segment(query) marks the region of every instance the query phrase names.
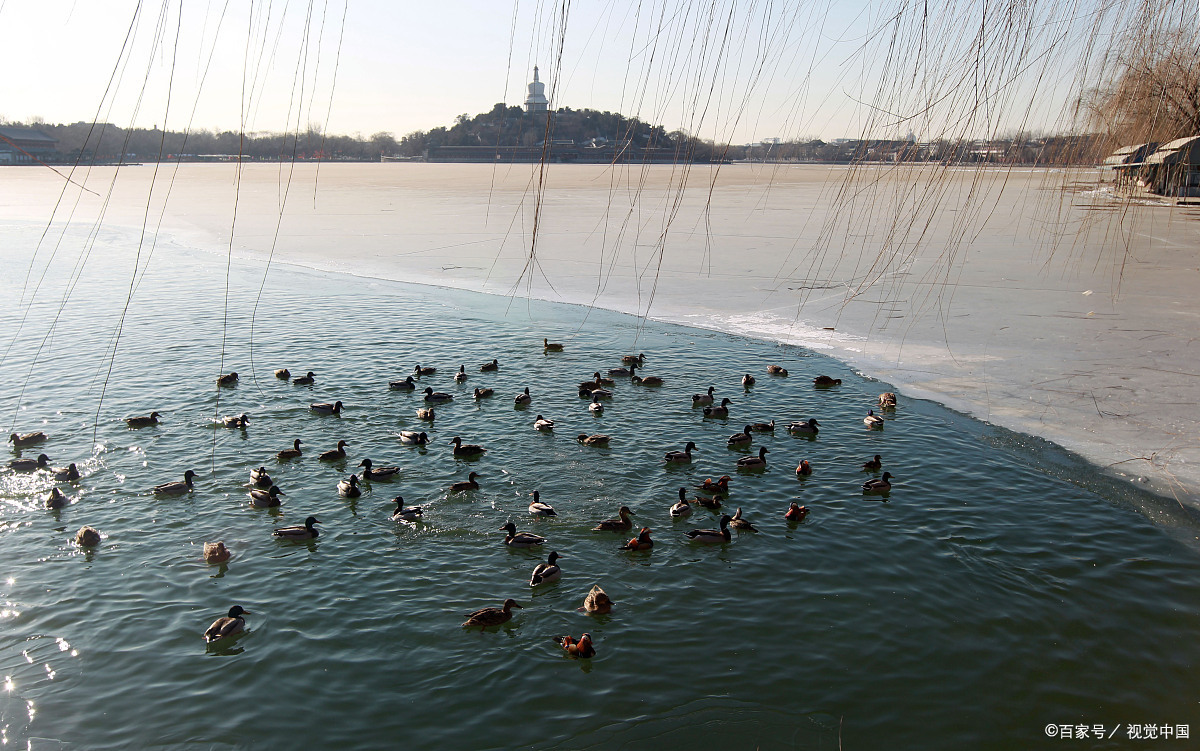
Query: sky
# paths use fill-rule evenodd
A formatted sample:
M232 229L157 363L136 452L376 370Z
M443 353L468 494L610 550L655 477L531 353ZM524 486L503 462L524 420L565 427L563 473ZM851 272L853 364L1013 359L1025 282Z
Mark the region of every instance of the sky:
M456 115L486 112L496 103L521 104L535 64L554 106L615 111L722 142L745 143L768 139L961 135L975 136L1062 128L1064 106L1090 73L1080 36L1122 24L1124 0L993 2L1019 17L986 31L988 2L957 0L749 0L593 0L446 0L442 3L346 0L0 0L0 64L7 73L0 87L0 117L12 121L76 122L96 119L122 125L278 132L311 126L342 134L404 133L452 124Z

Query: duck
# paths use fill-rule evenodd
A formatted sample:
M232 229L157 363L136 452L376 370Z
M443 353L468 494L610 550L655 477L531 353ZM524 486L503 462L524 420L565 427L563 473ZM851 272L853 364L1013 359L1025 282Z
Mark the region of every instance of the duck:
M636 375L636 365L631 365L629 370L631 382L636 385L649 386L660 386L664 385L664 381L661 377L653 376L644 377Z
M261 466L257 468L250 471L250 484L255 487L268 488L273 484L272 480L265 466Z
M881 455L876 454L873 459L863 463L861 468L865 471L879 471L882 467L882 462Z
M711 478L707 478L701 485L697 486L697 489L710 493L720 493L727 494L729 491L729 483L732 478L728 475L724 475L714 482Z
M767 367L766 372L771 375L783 376L784 377L788 376L788 371L781 366L777 365L771 365Z
M60 509L66 507L69 503L69 499L56 486L50 490L45 501L45 506L50 509Z
M245 620L243 616L252 614L238 605L234 605L229 610L227 615L214 621L204 633L205 642L211 643L244 632Z
M271 485L269 490L256 489L251 489L249 493L251 500L251 505L261 508L274 507L279 507L282 503L277 496L286 494L275 485Z
M231 556L231 551L226 547L222 541L204 543L203 552L206 563L212 564L223 563L229 560Z
M767 463L765 457L769 450L763 445L759 450L758 456L746 456L738 459L737 464L738 468L764 468Z
M773 419L768 423L761 422L750 424L749 429L756 432L773 432L775 428L775 420Z
M690 502L686 499L686 488L681 487L679 490L679 500L670 507L669 513L674 518L683 518L692 514L692 510Z
M601 386L615 386L615 380L611 378L603 377L598 370L593 375L593 380L591 383Z
M691 452L697 448L693 441L689 441L686 445L684 451L671 451L666 453L664 457L666 462L671 463L689 463L693 460Z
M814 418L810 418L806 421L799 421L791 423L787 426L787 430L792 433L806 434L815 436L819 431L818 427L820 423Z
M643 365L646 358L644 354L640 354L636 355L626 355L621 358L622 363L627 364L634 364L639 366Z
M586 596L581 610L588 613L607 614L612 610L613 602L605 592L599 585L594 585Z
M878 399L878 403L880 407L885 409L894 408L897 406L897 397L895 393L891 392L884 392L879 395Z
M577 437L577 441L583 445L596 446L608 446L612 436L605 434L595 434L589 435L581 433Z
M887 494L891 489L891 485L890 481L893 476L888 472L884 472L881 478L869 480L863 483L862 488L864 494L868 494L872 493L879 494Z
M756 384L756 380L753 376L748 373L746 373L741 380L741 383L744 388L748 388Z
M468 614L467 619L461 626L465 627L487 627L499 625L508 622L512 617L511 608L523 608L512 598L506 599L502 607L489 607L480 609Z
M552 431L554 427L554 421L546 418L539 414L536 418L534 424L534 429L541 431Z
M527 532L517 532L515 524L510 521L499 529L507 533L504 542L505 545L512 547L527 548L541 545L545 542L545 538L535 534Z
M287 527L277 528L273 531L273 536L285 539L299 540L304 539L316 539L319 535L319 531L313 526L322 522L312 516L308 516L303 525Z
M618 514L618 518L603 520L593 527L593 531L624 531L632 528L632 523L629 517L634 515L632 511L626 506L622 505L619 509Z
M244 413L240 415L223 417L221 421L224 427L234 429L245 429L248 424L248 415Z
M453 452L455 456L476 456L485 453L487 449L481 445L471 444L463 444L461 438L456 436L449 442L455 446Z
M129 429L135 429L157 425L161 416L160 412L154 411L150 415L125 418L124 419Z
M281 369L277 369L273 372L276 378L282 380L288 380L291 375L290 371L286 367Z
M42 442L46 441L47 437L44 432L38 431L24 434L11 433L9 438L9 442L13 443L15 448L20 448Z
M614 392L605 388L595 388L588 395L592 396L593 400L600 398L608 399L613 397Z
M218 386L227 387L236 385L238 379L238 375L235 371L230 373L218 376L216 382Z
M67 467L53 468L50 470L56 480L64 482L73 482L79 480L81 476L75 463L71 463Z
M327 414L340 415L343 405L341 401L337 401L333 403L315 403L310 405L311 410L319 414Z
M588 407L589 411L597 415L603 414L604 406L599 400L601 398L597 395L593 395L592 401Z
M624 367L615 367L617 368L612 368L607 371L607 374L611 376L616 376L623 377L632 375L633 371Z
M386 481L394 479L401 471L399 467L393 466L389 466L374 468L372 460L365 458L357 465L364 468L363 475L363 480Z
M432 375L436 373L437 371L436 367L421 367L419 364L414 367L413 373L418 377Z
M429 442L429 437L426 432L422 432L403 430L398 434L398 438L402 444L411 445L425 445Z
M315 373L309 370L306 375L297 377L291 380L294 385L312 385L315 381Z
M715 493L712 497L696 496L693 500L693 502L703 507L714 511L721 508L722 504L722 496Z
M490 363L486 363L480 367L480 372L498 371L499 367L498 360L494 358Z
M621 550L636 551L644 551L652 549L654 544L650 536L651 529L642 527L637 537L632 539L620 548Z
M796 474L800 477L805 477L809 476L813 473L813 469L808 460L801 460L796 469Z
M389 382L389 389L394 390L416 390L416 384L411 375L406 377L404 381L393 381Z
M9 462L9 468L18 472L31 472L40 469L48 469L49 457L45 454L41 454L35 459L15 459Z
M340 461L345 459L347 455L345 448L348 444L346 440L339 440L335 449L329 450L320 454L317 460L326 462L331 461Z
M784 518L789 522L795 523L802 522L809 512L806 506L800 506L795 502L791 502L789 509L785 513Z
M468 379L468 375L465 371L465 365L460 365L460 369L454 376L454 380L459 383L464 382Z
M589 659L594 657L596 653L589 633L583 633L577 642L569 635L557 637L556 642L560 645L567 655L573 658L578 658Z
M429 421L435 421L436 415L434 408L429 407L427 408L418 408L416 411L416 417L419 419Z
M490 397L494 395L494 389L490 388L482 388L476 387L474 390L474 398L477 400Z
M753 439L750 425L746 425L742 432L731 435L728 439L728 444L731 446L737 446L751 443Z
M532 400L529 392L529 388L527 386L523 391L514 398L514 403L519 406L522 406L530 404Z
M77 532L75 539L76 544L82 547L94 547L100 544L102 540L101 533L96 528L86 525Z
M295 439L293 443L293 448L279 451L276 456L278 461L287 461L302 456L303 453L300 447L302 443L302 439Z
M551 551L546 562L538 564L533 571L529 583L531 587L550 582L555 581L561 578L561 569L556 562L561 556L555 551Z
M868 409L868 414L862 422L870 428L882 428L885 422L883 418L874 414L873 410Z
M753 532L757 532L758 530L752 526L750 522L742 518L742 510L739 506L729 523L731 527L742 530Z
M402 496L397 496L392 501L397 505L392 514L393 521L407 521L411 522L421 520L424 511L423 507L416 506L404 507L404 500Z
M337 491L341 497L354 498L361 496L361 490L359 486L359 480L356 474L351 474L337 483Z
M541 502L539 491L534 490L532 494L533 498L532 502L528 505L528 512L536 516L557 516L556 511L548 504Z
M544 351L551 352L559 352L563 351L563 345L560 343L550 343L547 338L544 338Z
M828 387L837 385L841 385L842 381L843 380L834 378L825 375L821 375L813 379L814 386L819 387Z
M729 412L728 405L732 403L730 399L724 398L719 406L709 406L705 407L703 413L705 417L722 418L728 416Z
M733 519L727 513L720 518L720 530L706 529L698 529L687 531L686 536L695 542L710 543L726 543L731 541L731 534L728 528L729 522Z
M474 471L470 472L466 481L460 481L452 484L449 489L449 492L454 493L465 492L479 489L479 484L477 481L478 474Z
M172 482L159 485L153 488L153 493L160 495L183 495L193 490L193 479L197 474L190 469L185 472L183 481L179 482Z
M714 401L713 394L715 390L715 386L709 386L707 393L698 393L692 395L692 401L693 405L711 405Z

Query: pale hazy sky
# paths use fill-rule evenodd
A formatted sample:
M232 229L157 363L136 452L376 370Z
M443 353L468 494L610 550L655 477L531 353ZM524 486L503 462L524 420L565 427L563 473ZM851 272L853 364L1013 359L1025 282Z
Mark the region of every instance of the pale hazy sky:
M802 0L748 3L731 0L614 0L570 3L564 26L561 0L447 0L441 3L364 0L82 0L0 0L0 67L7 72L0 93L0 118L70 122L96 118L124 125L212 128L280 131L317 122L334 133L406 132L451 124L457 114L486 112L495 102L521 103L534 63L539 65L553 105L616 111L718 140L740 143L772 137L854 137L874 118L873 135L928 135L962 125L957 108L973 105L951 91L970 64L979 3L956 0L931 1L924 34L919 31L923 2ZM1073 83L1068 66L1078 51L1061 42L1091 23L1078 3L1032 2L1033 51L1018 65L1002 32L982 48L992 78L984 82L990 111L961 129L979 134L1022 127L1053 128Z

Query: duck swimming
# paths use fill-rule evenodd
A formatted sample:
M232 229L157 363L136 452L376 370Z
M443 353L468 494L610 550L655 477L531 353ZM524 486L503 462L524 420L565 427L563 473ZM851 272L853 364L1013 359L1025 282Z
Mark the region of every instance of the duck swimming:
M508 598L500 608L494 607L483 608L468 614L467 619L461 626L466 627L487 627L499 625L508 622L512 617L511 608L523 608L517 602Z
M418 408L416 411L416 417L422 420L431 421L435 420L436 416L435 411L433 407L426 408Z
M436 367L421 367L419 364L414 367L413 373L418 377L432 375L436 373L437 371Z
M644 551L652 549L654 544L650 536L651 529L644 527L640 531L638 537L632 539L620 548L621 550L636 551Z
M722 507L722 495L714 495L711 497L698 496L693 499L693 502L701 506L710 510L716 510Z
M387 481L392 479L401 472L400 468L395 466L390 466L374 468L372 462L369 458L365 458L361 461L359 466L364 468L363 475L363 480L383 481Z
M873 410L868 410L868 414L863 421L869 428L882 428L885 422L883 418L874 414Z
M720 493L727 494L729 491L729 484L731 477L727 475L723 475L716 482L710 478L706 479L701 485L697 486L697 489L710 493Z
M291 374L289 370L285 368L281 369L274 370L274 374L277 379L283 380L287 380L290 378Z
M795 502L791 502L790 506L784 516L785 520L795 523L802 522L808 513L807 507L800 506Z
M321 523L316 517L309 516L305 521L304 525L278 528L273 531L273 536L285 539L297 540L304 539L314 539L319 536L319 532L314 525Z
M711 385L708 389L707 393L692 394L692 401L693 405L709 405L713 403L714 399L713 394L716 388Z
M480 367L480 372L498 371L499 367L498 360L494 358L490 363L486 363Z
M76 481L80 479L80 474L75 463L71 463L69 466L62 468L53 468L50 470L54 477L57 481L72 482Z
M762 422L751 424L748 429L757 432L773 432L775 427L775 420L773 419L768 423L762 423Z
M689 441L686 445L684 451L672 451L665 454L665 461L669 463L690 463L692 460L691 452L697 448L695 442Z
M18 472L31 472L40 469L48 469L49 456L41 454L35 459L15 459L9 462L9 468Z
M597 395L593 395L592 400L588 407L589 411L597 415L603 414L604 409L603 404L599 402L600 397Z
M302 456L303 453L300 447L302 443L301 439L295 439L293 443L293 448L281 450L277 454L277 460L282 461L287 461Z
M81 547L94 547L100 544L102 540L101 534L96 528L86 525L77 532L75 539L76 544Z
M465 365L460 365L460 371L454 375L454 380L459 383L464 382L468 379L468 375L465 371Z
M69 500L57 487L53 487L50 491L45 500L45 506L50 509L60 509L65 507L69 504Z
M244 413L240 415L223 417L221 421L224 427L234 429L245 429L248 424L248 415Z
M476 480L478 474L473 471L469 473L467 480L454 483L449 487L449 492L454 493L465 492L479 489L479 484Z
M224 563L230 559L231 553L222 541L216 542L208 542L204 543L203 553L205 561L210 564Z
M254 486L265 488L269 488L273 483L265 466L261 466L257 468L250 471L250 484Z
M561 578L561 569L556 562L560 557L557 552L553 551L549 554L547 562L539 563L533 570L529 584L531 587L550 582L555 581Z
M279 507L282 503L278 497L278 495L287 495L275 485L271 485L269 490L251 489L249 493L251 500L251 505L262 508L273 507Z
M361 490L359 487L359 481L357 475L352 474L338 482L337 489L340 496L348 498L355 498L361 496Z
M556 638L556 642L560 645L567 655L573 658L578 658L589 659L594 657L596 653L589 633L583 633L577 642L569 635Z
M421 520L423 516L423 507L405 507L403 497L397 496L392 501L397 505L392 514L393 521L405 521L412 522Z
M47 437L45 433L40 431L23 434L12 433L9 438L9 442L13 443L15 448L20 448L46 441Z
M742 432L731 435L728 439L728 444L731 446L735 446L752 443L753 438L750 425L746 425Z
M493 396L495 390L491 388L480 388L478 387L474 389L474 398L477 400Z
M739 506L729 523L733 528L753 532L759 531L751 525L748 521L742 518L742 510Z
M514 398L514 403L519 406L522 406L530 404L532 400L529 392L529 388L527 386L523 391Z
M615 367L617 368L612 368L607 371L607 374L611 376L617 376L621 377L633 375L633 371L624 367Z
M556 511L548 504L541 502L539 491L534 490L532 494L533 498L532 502L528 505L528 512L536 516L557 516Z
M341 401L337 401L333 403L315 403L310 405L310 410L319 414L327 414L340 415L343 405Z
M582 434L577 435L577 441L583 445L596 446L608 446L612 436L605 434L594 434L592 435Z
M315 373L309 370L306 375L297 377L291 380L294 385L312 385L315 381Z
M546 418L539 414L536 418L534 424L534 429L541 431L552 431L554 427L554 421Z
M130 429L134 429L152 426L158 424L161 414L154 410L150 415L125 418L125 421Z
M891 392L884 392L879 395L878 399L878 403L880 407L885 409L894 408L897 406L897 397L895 393Z
M644 364L645 358L644 354L639 354L637 355L626 355L621 358L622 364L631 364L640 366Z
M402 381L393 381L389 382L389 389L394 390L416 390L416 384L411 375L406 377L406 379Z
M688 531L685 535L694 542L711 543L728 543L731 539L731 533L729 532L728 525L733 518L726 514L720 518L720 530L706 529L699 529Z
M680 487L678 492L679 496L678 501L671 506L669 512L673 518L682 518L691 515L692 511L690 503L686 498L686 488Z
M594 585L585 598L582 610L589 613L604 614L611 613L613 602L599 585Z
M193 490L193 479L197 474L190 469L185 472L183 481L162 484L154 487L153 492L159 495L183 495Z
M879 471L882 467L881 455L876 454L873 459L863 463L861 468L865 471Z
M632 528L632 523L629 517L635 514L626 506L622 505L619 509L618 514L618 518L603 520L593 527L593 531L624 531Z
M348 444L346 440L339 440L335 449L324 452L318 456L318 460L326 462L331 461L340 461L345 459L347 455L345 448Z
M813 469L810 463L806 460L801 460L796 469L796 475L803 477L807 477L813 473Z
M802 422L793 422L786 427L788 431L795 434L799 434L816 435L819 431L818 427L820 423L814 418L810 418L806 421Z
M544 351L551 352L549 351L559 352L563 351L563 345L560 343L550 343L548 339L544 338Z
M251 614L238 605L233 605L225 617L218 618L203 634L206 642L211 643L216 642L224 638L235 635L244 631L245 623L244 615Z
M748 388L756 384L756 380L753 376L748 373L746 373L741 380L741 383L744 388Z
M545 542L545 538L535 534L527 532L517 532L515 524L510 521L499 529L507 533L503 544L512 547L527 548L541 545Z
M814 386L819 387L828 387L837 385L841 385L842 381L841 379L836 379L825 375L821 375L813 379Z
M635 385L650 386L660 386L664 385L664 381L661 377L653 376L644 377L636 375L636 365L630 365L630 379Z
M230 373L218 376L216 382L218 386L227 387L236 385L238 379L238 375L235 371Z
M719 406L708 406L704 408L703 413L705 417L723 418L729 415L728 405L732 403L730 399L724 398Z
M781 366L775 365L771 365L766 368L768 374L780 376L788 376L788 371Z
M756 456L746 456L738 459L737 464L739 468L761 468L765 467L767 463L765 457L768 452L767 448L764 446L759 448L759 454Z
M402 444L411 445L427 445L430 437L423 431L419 432L415 431L402 430L398 435L398 438Z
M888 472L884 472L881 478L869 480L863 483L862 490L864 494L887 494L891 489L891 485L890 481L893 476Z
M480 445L472 444L463 444L461 438L456 436L449 442L455 446L453 452L455 456L464 457L476 456L481 455L486 452L486 448Z

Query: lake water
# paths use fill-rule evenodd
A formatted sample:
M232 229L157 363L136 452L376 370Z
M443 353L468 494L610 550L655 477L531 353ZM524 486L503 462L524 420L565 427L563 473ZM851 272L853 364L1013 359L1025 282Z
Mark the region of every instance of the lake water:
M0 542L7 567L0 585L0 740L33 748L378 746L433 748L690 747L1000 749L1062 746L1047 724L1122 726L1114 738L1088 748L1125 748L1128 723L1196 726L1199 529L1188 508L1140 489L1037 438L968 418L930 401L903 397L881 431L861 422L878 393L893 388L813 349L738 336L727 305L707 305L722 284L697 273L696 329L593 308L395 282L404 249L420 251L458 210L463 236L480 220L459 202L414 191L389 198L415 224L426 211L428 238L378 228L370 184L361 189L362 221L347 220L351 191L324 221L283 218L280 256L297 264L343 266L344 272L275 264L266 276L259 254L274 237L264 172L240 209L248 232L228 266L215 225L221 180L179 182L179 215L214 214L202 224L175 217L136 284L111 361L114 332L129 293L138 238L121 201L91 242L86 222L68 230L52 262L53 232L32 269L52 268L36 297L24 279L43 227L21 212L43 204L45 185L24 171L12 179L41 187L6 193L1 319L13 336L0 371L0 406L18 431L45 430L52 464L80 463L85 477L63 487L74 503L57 513L39 507L53 481L45 475L0 474ZM674 523L666 512L678 490L722 474L734 475L728 508L740 507L759 530L710 548L685 541L684 531L717 523L709 510ZM620 382L608 411L593 418L574 385L636 350L647 354L646 373L667 379L660 389ZM770 452L765 472L738 472L725 439L748 422L810 418L823 426L813 441L778 430L754 436ZM386 388L418 363L439 368L420 383L457 395L431 425L415 418L421 397ZM353 501L339 498L334 486L365 457L401 467L401 476ZM590 531L625 503L658 542L649 554L618 551L629 535ZM248 635L208 652L199 634L235 602L250 610ZM250 508L244 487L249 469L262 463L287 495L277 511ZM481 633L460 628L465 613L508 597L525 606L508 625ZM887 501L861 495L862 463L878 452L896 481ZM550 539L544 552L508 550L497 528L509 519ZM323 520L323 536L309 543L278 542L270 530L312 514ZM704 419L689 397L711 385L734 402L728 420ZM591 632L600 654L590 662L565 659L552 638ZM563 579L530 592L528 574L549 549L562 554ZM515 273L506 256L491 270L456 270L479 286L512 286ZM423 525L395 524L388 515L394 494L429 507ZM575 610L595 583L617 602L610 617L588 617ZM161 500L149 491L191 469L200 475L190 496ZM460 263L451 251L414 253L416 275ZM490 449L478 461L455 460L447 441L457 434ZM226 567L202 563L201 543L220 538L235 552ZM594 269L548 276L563 297L577 293ZM665 466L661 456L691 440L700 446L692 466ZM82 552L70 539L85 522L106 534L96 551ZM120 418L153 410L165 414L160 426L131 432ZM555 519L533 519L525 510L534 489L559 510ZM272 377L275 368L317 372L315 386L297 387ZM425 429L433 438L425 450L403 445L394 437L402 429ZM214 417L246 412L252 420L246 432L212 426ZM350 442L345 466L314 460L340 439ZM464 497L445 492L474 469L482 489ZM347 405L341 417L315 416L307 405L337 399ZM805 523L789 527L781 516L792 500L811 509ZM580 446L578 432L613 434L609 449ZM686 310L680 271L662 305ZM273 457L298 437L306 456L283 464ZM750 301L752 283L726 280L729 299ZM217 391L212 378L233 369L242 375L238 387ZM532 430L538 412L559 422L552 435ZM844 379L838 389L812 389L819 373ZM557 247L556 272L572 265L566 242ZM529 386L531 407L515 410L512 396ZM801 482L793 470L803 457L816 471ZM469 398L476 385L497 389L490 401ZM542 353L542 337L566 344L563 353ZM766 376L769 363L789 368L787 379ZM450 377L461 363L471 375L461 386ZM748 392L739 385L745 371L759 378ZM478 258L496 258L485 237ZM500 372L477 372L496 356Z

